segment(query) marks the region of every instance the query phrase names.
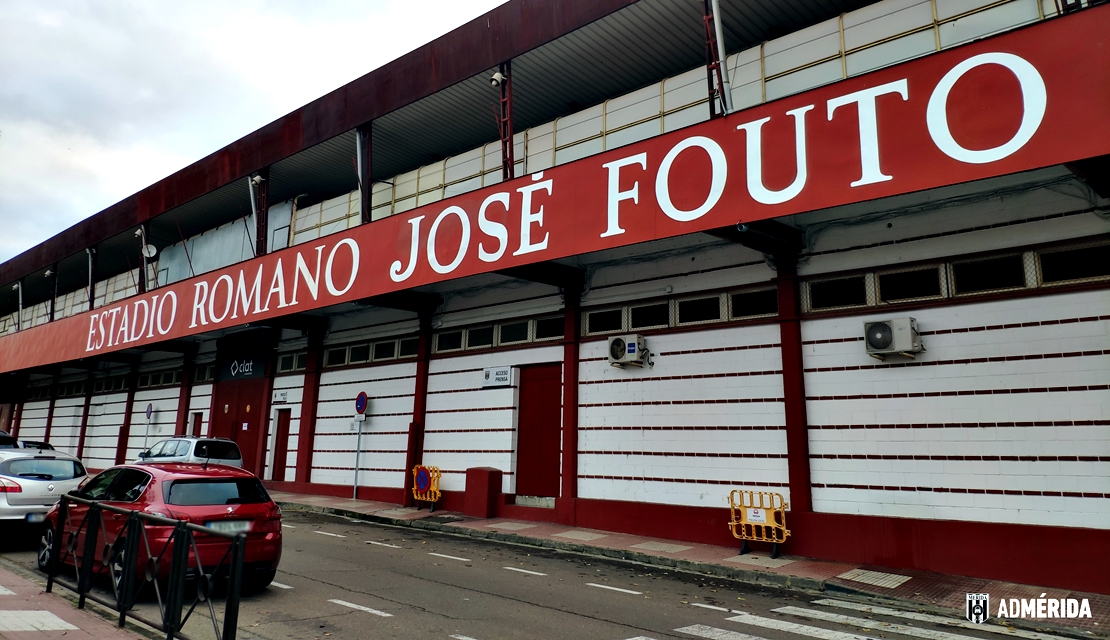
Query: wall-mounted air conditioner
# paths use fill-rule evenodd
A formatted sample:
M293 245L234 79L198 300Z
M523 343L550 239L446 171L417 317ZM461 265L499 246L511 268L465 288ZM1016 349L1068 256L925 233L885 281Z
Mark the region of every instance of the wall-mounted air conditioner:
M650 365L649 356L644 337L637 334L628 334L608 337L608 354L609 362L612 366L619 367L632 366L641 367L646 364Z
M918 353L925 351L914 318L896 318L896 319L868 322L864 322L865 342L867 354L880 360L884 360L886 355L898 354L912 358Z

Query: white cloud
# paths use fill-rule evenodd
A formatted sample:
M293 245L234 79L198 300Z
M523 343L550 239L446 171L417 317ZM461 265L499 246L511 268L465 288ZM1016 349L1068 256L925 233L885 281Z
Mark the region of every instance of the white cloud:
M502 0L410 0L282 2L245 1L232 4L205 0L177 3L140 0L38 2L33 0L8 0L0 4L0 230L0 262L7 259L275 119L488 11Z

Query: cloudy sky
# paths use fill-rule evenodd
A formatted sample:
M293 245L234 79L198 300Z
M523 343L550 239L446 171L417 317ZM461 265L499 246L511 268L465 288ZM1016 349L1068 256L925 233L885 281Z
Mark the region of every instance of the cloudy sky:
M501 0L239 0L234 3L205 0L174 2L167 0L0 0L0 263L51 236L273 120L501 4Z

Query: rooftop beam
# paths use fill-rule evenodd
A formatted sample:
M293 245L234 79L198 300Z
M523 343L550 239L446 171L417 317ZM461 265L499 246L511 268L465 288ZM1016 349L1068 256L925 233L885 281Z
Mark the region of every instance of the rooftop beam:
M763 220L750 223L738 223L737 225L715 229L705 232L710 235L751 248L762 253L778 256L786 255L797 256L803 248L802 238L804 233L799 229L774 220Z
M583 270L551 261L519 266L497 271L499 275L548 285L564 289L583 285L585 273Z
M412 312L420 314L432 314L441 305L443 300L439 294L405 290L370 297L359 300L357 304Z

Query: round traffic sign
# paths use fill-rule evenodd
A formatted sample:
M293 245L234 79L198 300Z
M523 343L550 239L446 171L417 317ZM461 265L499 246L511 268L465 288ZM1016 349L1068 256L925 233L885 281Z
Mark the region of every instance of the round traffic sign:
M152 403L148 403L147 407L146 408L146 417L148 420L151 418L153 411L153 407Z
M427 491L430 487L431 483L431 477L429 471L424 467L418 467L415 477L415 485L417 490L422 493Z
M368 398L366 392L360 392L355 400L355 409L358 414L363 414L367 408L368 402Z

